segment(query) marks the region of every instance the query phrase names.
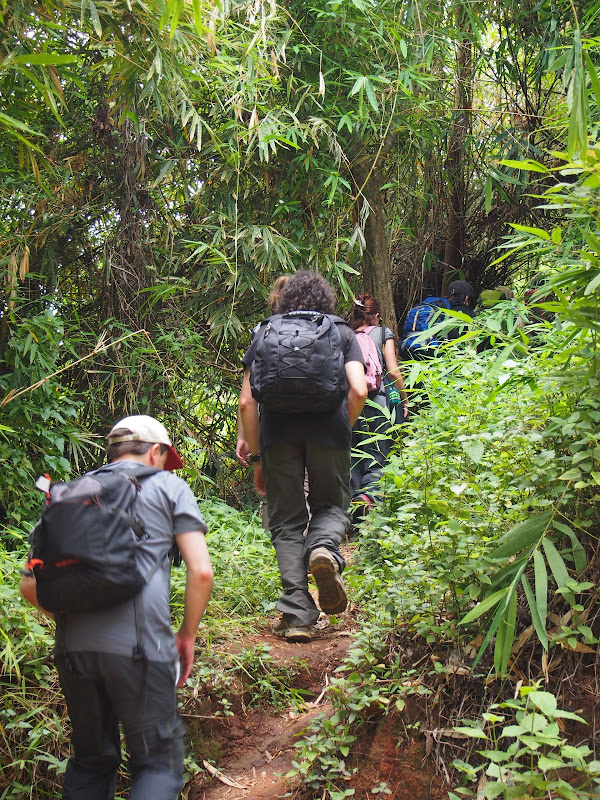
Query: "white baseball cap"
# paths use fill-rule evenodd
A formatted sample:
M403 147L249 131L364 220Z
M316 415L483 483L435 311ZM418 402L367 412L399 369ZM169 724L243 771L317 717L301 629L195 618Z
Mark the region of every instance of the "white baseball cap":
M183 467L183 462L173 446L166 429L157 419L147 415L136 415L122 419L114 425L107 437L110 445L122 442L134 441L163 444L167 446L169 450L165 464L165 470L173 470Z

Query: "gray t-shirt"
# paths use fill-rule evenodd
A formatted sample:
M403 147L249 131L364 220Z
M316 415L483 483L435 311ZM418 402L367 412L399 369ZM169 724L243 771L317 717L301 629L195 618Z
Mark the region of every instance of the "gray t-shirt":
M131 656L137 641L135 615L143 604L144 634L143 646L149 660L173 662L178 656L170 623L169 595L170 591L170 552L179 534L195 532L205 533L207 529L193 494L186 482L170 472L163 471L141 478L136 503L136 514L143 523L147 534L139 543L138 563L141 573L147 574L158 559L160 566L137 598L103 611L69 615L60 622L60 645L68 652L89 651ZM125 469L140 465L137 461L125 460L113 463L114 469Z

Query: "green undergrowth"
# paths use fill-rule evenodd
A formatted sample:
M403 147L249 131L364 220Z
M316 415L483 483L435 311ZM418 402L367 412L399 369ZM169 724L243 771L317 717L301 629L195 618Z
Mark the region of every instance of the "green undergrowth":
M0 588L2 611L0 634L0 690L2 697L0 708L0 797L4 800L36 796L53 796L42 794L56 786L58 776L64 771L67 742L67 730L65 725L64 702L59 690L57 677L52 665L51 655L54 639L54 624L42 617L22 600L19 589L20 575L24 554L10 550L2 552L0 562Z
M555 697L551 692L541 691L537 683L531 686L521 686L512 698L493 704L476 720L466 719L463 725L454 727L454 733L465 738L470 745L469 756L479 756L476 764L461 758L454 759L453 765L470 785L477 783L477 789L461 787L449 794L450 800L465 798L505 798L509 800L526 797L535 798L559 797L568 800L600 797L600 761L594 758L593 750L585 743L573 746L563 732L567 724L586 723L580 715L559 708Z
M443 360L415 366L414 380L425 403L409 424L397 428L397 443L382 480L382 499L361 525L349 580L361 612L361 629L346 660L337 671L329 693L334 708L330 717L316 719L301 742L289 778L301 781L307 796L339 799L353 796L352 776L360 767L352 746L380 715L396 715L410 735L444 717L449 764L454 762L455 797L592 797L597 789L597 762L592 748L575 749L555 720L570 716L559 704L573 702L562 680L562 663L573 669L597 649L597 598L595 589L600 440L600 400L589 394L586 349L573 347L573 331L555 324L548 332L555 348L512 348L510 358L501 358L502 346L479 354L467 343ZM523 730L508 727L485 735L480 752L472 750L469 762L456 756L465 750L452 726L477 729L494 719L496 703L507 703L516 715L523 706ZM535 713L525 707L537 699L513 700L514 682L521 669L534 680L555 674ZM577 772L578 788L567 790L568 778ZM479 794L468 784L474 775L481 781ZM565 344L573 349L564 360Z
M259 644L252 647L242 648L233 652L221 650L216 647L204 653L195 668L190 682L193 698L206 701L216 716L229 716L247 709L268 708L278 711L291 708L297 710L303 707L307 697L307 692L293 685L297 677L307 666L300 660L282 662L273 658L270 645Z
M275 604L280 592L279 573L268 531L264 530L256 512L239 511L218 500L207 499L201 502L202 513L209 528L207 542L215 577L208 611L202 626L202 635L205 640L234 637L241 632L246 633L264 625L265 619L274 613ZM185 580L185 567L173 569L172 580L172 603L173 615L176 621L182 611Z

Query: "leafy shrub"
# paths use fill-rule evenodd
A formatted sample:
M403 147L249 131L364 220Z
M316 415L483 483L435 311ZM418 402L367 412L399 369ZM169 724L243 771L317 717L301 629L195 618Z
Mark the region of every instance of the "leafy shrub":
M589 759L593 752L587 745L571 746L563 734L558 720L569 720L585 724L585 720L576 714L559 709L554 695L535 686L520 686L518 697L491 705L480 721L475 722L466 720L464 726L454 727L456 732L482 745L484 749L476 751L483 761L477 768L458 758L452 765L470 781L476 780L479 773L485 773L479 780L476 794L461 788L449 793L451 800L474 797L491 799L501 797L506 799L559 797L574 800L597 796L600 792L600 761Z
M258 617L263 619L273 610L280 591L280 580L274 552L268 532L264 530L256 514L237 510L218 500L204 500L199 503L208 528L207 543L215 576L214 586L207 614L207 624L224 630L230 622L233 627L245 618ZM172 605L177 615L182 611L185 582L185 569L173 569L172 584Z
M0 546L0 597L2 604L0 666L0 690L3 698L0 710L0 740L2 748L2 761L0 765L0 787L3 799L14 800L30 795L33 790L51 792L56 789L57 777L66 766L65 742L66 738L64 703L58 691L58 681L50 662L50 653L54 642L53 623L45 619L23 601L18 588L23 557L20 553L6 552Z
M294 678L305 668L303 662L279 663L271 656L271 649L269 645L260 644L253 647L244 647L236 652L220 652L214 648L210 653L205 654L195 669L192 681L194 697L208 697L213 705L216 701L221 707L216 714L230 715L232 704L237 701L244 708L270 707L279 710L291 708L300 709L304 706L306 692L293 687Z
M0 403L0 457L5 464L12 464L11 470L5 471L0 489L0 521L5 530L3 537L17 546L23 539L28 525L35 521L39 512L39 494L33 485L39 474L49 472L55 480L64 479L86 459L94 446L93 437L88 434L77 420L82 404L58 381L57 372L66 347L63 338L63 326L58 316L49 313L16 321L0 358L0 394L4 397Z

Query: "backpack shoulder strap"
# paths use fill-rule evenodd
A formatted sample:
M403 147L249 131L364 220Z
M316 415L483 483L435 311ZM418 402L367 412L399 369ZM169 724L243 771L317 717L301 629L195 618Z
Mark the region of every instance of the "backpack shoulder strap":
M143 478L162 471L161 469L141 464L130 469L117 470L109 468L113 465L109 464L93 471L95 473L109 473L113 475L121 471L123 475L129 478L134 477L136 481L132 481L136 494L139 486L136 486L137 479ZM122 509L116 506L112 506L109 510L113 514L124 520L132 529L138 539L144 538L145 533L143 525L136 519Z
M163 471L162 469L154 467L143 465L139 465L141 466L126 471L130 474L137 478L146 477Z
M146 465L141 463L137 466L125 469L115 469L114 465L119 462L114 462L102 466L86 474L95 474L105 472L113 473L120 471L125 475L140 478L144 477L163 471L159 468Z
M378 335L379 340L377 344L379 356L381 361L382 373L383 377L382 384L382 388L385 394L385 386L387 379L387 367L385 359L384 348L385 343L384 340L384 327L379 325L378 329L379 337Z
M381 360L381 363L384 375L385 376L387 372L385 359L384 348L384 330L383 326L379 326L379 352Z

